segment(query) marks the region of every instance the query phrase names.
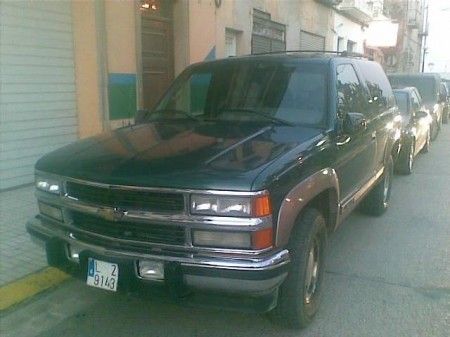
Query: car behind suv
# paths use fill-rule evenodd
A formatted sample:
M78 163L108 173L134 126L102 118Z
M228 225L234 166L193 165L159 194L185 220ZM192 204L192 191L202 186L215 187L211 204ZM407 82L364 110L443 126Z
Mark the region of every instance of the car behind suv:
M433 122L431 128L431 138L432 140L436 139L442 124L442 120L444 116L445 98L440 92L441 88L441 79L439 75L431 73L420 73L416 74L389 74L388 77L390 82L394 88L413 87L417 88L421 96L426 107L433 118Z
M396 171L402 174L408 174L412 173L415 156L421 151L425 153L429 151L430 147L431 130L430 126L432 122L432 118L423 105L420 95L415 87L407 87L402 89L395 89L394 93L401 115L402 132L400 142L400 153L396 161Z
M198 294L209 294L202 299L215 304L272 313L281 323L294 327L306 326L317 312L322 285L327 237L359 204L366 213L380 215L388 208L393 168L393 145L400 134L394 121L397 111L391 86L379 64L362 59L321 54L288 53L260 56L239 57L192 65L182 73L153 110L139 115L139 123L76 142L44 156L36 164L36 192L40 213L27 223L28 233L45 244L49 264L79 276L92 286L114 291L152 288L160 285L177 298L189 302L199 299Z

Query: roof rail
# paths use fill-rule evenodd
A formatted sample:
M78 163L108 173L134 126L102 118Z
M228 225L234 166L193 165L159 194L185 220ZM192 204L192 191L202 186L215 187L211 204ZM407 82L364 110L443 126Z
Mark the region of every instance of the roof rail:
M264 55L277 54L298 53L308 53L327 54L334 54L345 57L356 57L361 58L370 59L369 56L359 53L346 51L324 50L286 50L284 51L277 51L267 52L252 54L250 55Z

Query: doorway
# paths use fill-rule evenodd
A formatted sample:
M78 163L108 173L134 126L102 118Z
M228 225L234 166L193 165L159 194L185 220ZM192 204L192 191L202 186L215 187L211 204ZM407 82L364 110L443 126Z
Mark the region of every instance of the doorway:
M172 1L158 1L155 0L142 2L149 5L144 8L141 4L141 39L142 69L143 109L152 109L167 89L174 78L173 43L173 14Z

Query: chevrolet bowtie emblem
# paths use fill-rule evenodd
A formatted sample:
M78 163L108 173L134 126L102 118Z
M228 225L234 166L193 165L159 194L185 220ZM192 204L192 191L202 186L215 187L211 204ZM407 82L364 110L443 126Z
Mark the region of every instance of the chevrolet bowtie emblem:
M98 215L99 215L107 220L112 221L117 221L121 220L126 213L126 211L119 208L112 208L114 209L108 208L101 208L97 210Z

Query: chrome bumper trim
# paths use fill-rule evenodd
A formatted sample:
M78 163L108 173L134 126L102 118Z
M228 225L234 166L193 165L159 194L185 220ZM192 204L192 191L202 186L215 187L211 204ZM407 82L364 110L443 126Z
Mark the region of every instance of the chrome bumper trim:
M192 253L190 257L185 257L166 255L157 255L112 249L84 242L79 240L73 235L62 230L57 230L51 229L44 225L40 219L34 218L27 223L28 228L48 238L55 237L70 244L75 244L83 248L104 256L119 257L124 257L134 259L145 259L170 262L177 262L184 266L248 271L263 271L275 269L290 263L289 252L285 249L277 252L271 255L259 256L244 256L240 255L218 256L218 253L213 256L196 256Z

